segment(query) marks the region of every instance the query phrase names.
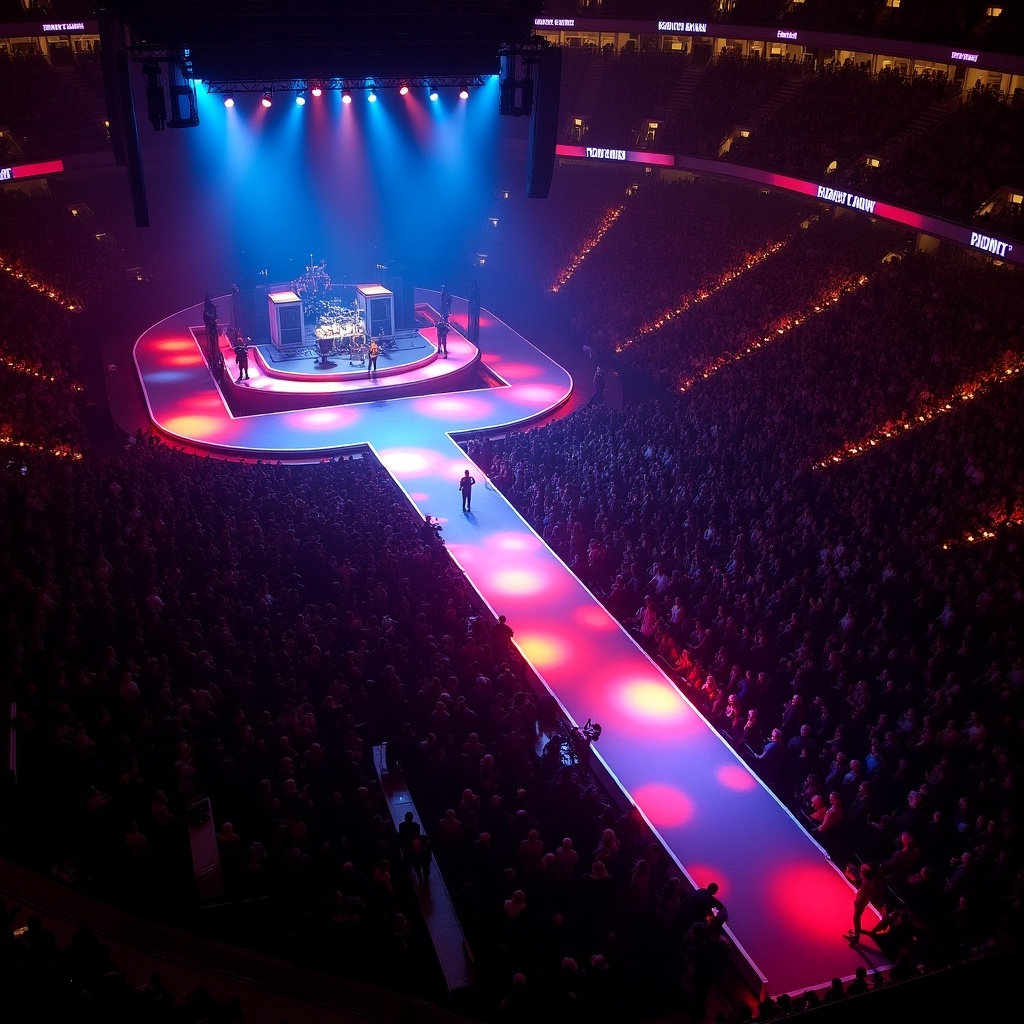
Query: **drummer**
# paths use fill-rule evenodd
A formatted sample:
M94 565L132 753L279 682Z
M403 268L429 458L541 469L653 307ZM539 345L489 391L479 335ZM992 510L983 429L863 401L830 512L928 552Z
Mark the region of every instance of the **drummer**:
M353 335L350 346L350 365L357 365L361 366L365 364L366 352L365 337L362 335Z

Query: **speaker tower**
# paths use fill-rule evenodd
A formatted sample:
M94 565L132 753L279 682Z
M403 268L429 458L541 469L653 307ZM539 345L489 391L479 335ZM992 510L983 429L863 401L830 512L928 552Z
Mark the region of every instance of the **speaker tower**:
M543 51L537 64L537 79L532 112L530 116L526 168L526 198L547 198L552 180L557 136L562 50L553 46Z

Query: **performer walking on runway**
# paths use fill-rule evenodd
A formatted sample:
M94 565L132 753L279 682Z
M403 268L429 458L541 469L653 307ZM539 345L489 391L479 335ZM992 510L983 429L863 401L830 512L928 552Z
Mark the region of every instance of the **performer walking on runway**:
M465 514L471 512L471 502L472 488L476 481L470 474L468 468L459 482L459 486L462 496L462 510Z

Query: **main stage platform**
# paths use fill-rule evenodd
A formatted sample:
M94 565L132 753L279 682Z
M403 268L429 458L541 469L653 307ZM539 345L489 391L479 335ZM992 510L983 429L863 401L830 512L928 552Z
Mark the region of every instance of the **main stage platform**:
M572 722L599 721L604 730L592 753L607 777L637 807L683 873L695 886L717 881L730 912L728 931L736 961L756 998L826 986L833 977L851 978L858 966L884 968L890 965L870 941L852 948L842 936L851 926L853 887L821 847L497 490L459 446L460 437L526 425L553 414L569 400L574 384L568 372L486 309L481 311L479 347L466 341L467 302L454 298L448 361L430 358L431 326L421 328L424 362L378 380L343 370L338 379L319 378L310 366L282 378L273 364L261 359L248 384L217 384L193 329L202 321L200 307L182 310L149 329L136 343L135 359L153 427L173 442L223 457L270 460L323 458L358 449L373 452L419 512L444 518L447 549L485 603L514 627L516 646ZM467 468L476 479L471 514L462 514L457 481ZM416 307L428 313L439 308L438 293L416 289ZM877 912L865 913L865 930L877 923ZM460 388L461 371L473 369Z
M417 326L397 336L394 345L382 349L375 374L370 373L366 356L344 350L323 353L312 336L305 347L282 351L269 341L249 349L249 378L238 381L235 357L226 330L219 333L219 350L226 371L219 383L222 395L233 415L246 415L398 397L428 394L440 390L457 391L477 383L480 361L478 348L457 330L449 331L445 354L438 350L436 325L440 317L426 301L416 307ZM188 329L209 363L205 328L201 323Z

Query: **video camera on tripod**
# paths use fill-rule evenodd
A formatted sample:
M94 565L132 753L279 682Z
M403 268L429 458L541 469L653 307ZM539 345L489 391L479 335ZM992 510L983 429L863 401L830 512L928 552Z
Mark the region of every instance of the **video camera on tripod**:
M591 745L601 738L602 726L588 718L586 722L582 727L574 726L570 729L569 740L577 761L584 766L589 765Z

